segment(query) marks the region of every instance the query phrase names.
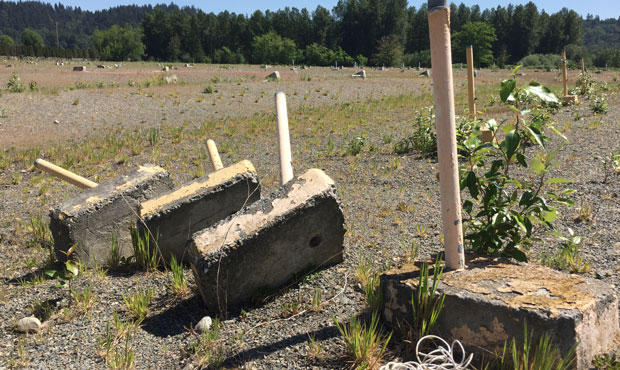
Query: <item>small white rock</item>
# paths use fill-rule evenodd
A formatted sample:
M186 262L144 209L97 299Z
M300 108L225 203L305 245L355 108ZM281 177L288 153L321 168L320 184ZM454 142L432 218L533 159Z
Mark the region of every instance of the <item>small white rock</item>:
M195 328L195 330L199 333L201 333L207 331L211 328L212 324L212 320L210 316L205 316L198 322Z
M60 123L59 120L54 120L54 124L59 124Z
M18 332L25 333L35 333L39 331L42 325L39 319L33 316L29 317L27 317L20 319L17 323L16 329Z

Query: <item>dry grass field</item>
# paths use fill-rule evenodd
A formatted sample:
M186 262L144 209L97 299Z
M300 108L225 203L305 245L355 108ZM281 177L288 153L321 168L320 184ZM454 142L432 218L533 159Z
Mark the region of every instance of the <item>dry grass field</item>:
M442 249L436 158L415 153L395 154L394 145L409 134L425 107L433 106L432 80L413 69L367 70L367 80L350 78L355 69L272 67L266 70L258 66L176 65L167 73L156 63L125 63L100 70L95 62L86 62L86 72L73 72L76 61L57 66L53 61L0 61L0 337L0 368L129 368L148 369L205 368L219 364L226 368L265 369L318 368L350 368L354 363L333 320L344 323L357 316L369 316L365 288L369 277L417 256L429 256ZM288 100L294 170L299 174L310 168L321 168L335 180L343 206L347 230L344 263L307 276L274 296L220 320L219 331L208 338L196 334L192 328L206 313L189 268L185 268L186 289L173 289L171 271L142 272L127 264L107 269L82 269L69 281L50 277L50 237L47 228L49 207L81 191L32 168L35 158L43 158L99 183L147 162L165 167L178 185L211 172L205 141L215 139L225 166L246 158L255 164L265 195L278 188L277 142L273 95L284 90ZM615 70L593 75L608 104L608 113L592 112L592 101L560 109L551 115L551 124L569 140L567 144L556 135L551 144L560 148L554 173L572 180L574 207L561 210L556 229L566 233L569 227L584 238L580 256L587 267L580 273L620 285L620 164L614 164L613 153L620 153L620 74ZM498 98L499 83L511 72L507 70L482 70L477 80L478 106L482 119L511 119L511 112ZM558 72L525 70L518 83L536 80L562 95ZM467 115L465 70L454 70L457 115ZM31 314L43 319L44 326L37 334L19 334L14 329L16 321ZM535 243L529 252L530 262L541 263L543 253L556 254L560 243L544 236L548 243ZM129 300L150 291L144 319L136 323ZM400 358L402 347L394 343L387 348L383 361ZM7 84L15 74L24 85L24 92L11 92ZM274 70L281 71L282 81L264 80ZM176 76L176 83L166 83L165 77ZM578 74L570 71L571 86Z

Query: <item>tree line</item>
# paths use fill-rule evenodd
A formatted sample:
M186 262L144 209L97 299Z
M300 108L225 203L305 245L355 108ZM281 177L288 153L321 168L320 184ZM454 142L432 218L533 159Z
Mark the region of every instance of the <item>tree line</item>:
M331 11L321 6L312 11L288 7L275 11L256 11L250 15L226 12L207 13L193 7L178 8L175 4L151 6L122 6L92 13L76 8L32 2L16 3L0 1L0 54L20 53L43 56L47 53L61 53L110 60L152 60L194 62L275 64L350 65L354 63L391 66L404 64L409 66L430 65L427 11L425 4L420 7L408 6L407 0L340 0ZM620 19L601 20L597 17L588 16L585 20L575 12L566 8L551 14L539 10L533 2L521 5L481 10L479 6L451 5L451 23L454 63L464 61L466 45L474 45L476 64L482 66L513 64L523 62L557 60L557 55L565 48L569 58L577 61L583 57L589 65L620 67ZM43 45L29 45L24 39L25 28L40 35Z

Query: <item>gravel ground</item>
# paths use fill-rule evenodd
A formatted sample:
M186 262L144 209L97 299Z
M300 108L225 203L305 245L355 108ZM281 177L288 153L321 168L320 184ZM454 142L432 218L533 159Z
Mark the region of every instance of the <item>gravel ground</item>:
M347 230L344 262L312 275L257 305L248 307L242 312L222 318L219 344L224 351L224 367L251 369L337 369L350 367L334 319L343 322L367 312L365 297L354 275L361 254L370 257L376 270L401 263L412 240L417 243L421 257L440 250L439 186L435 178L437 161L412 155L395 156L390 141L406 135L412 124L411 107L394 97L405 92L421 105L431 103L429 80L417 77L415 72L371 73L368 81L352 80L345 76L353 72L311 68L312 81L302 81L298 74L287 72L282 83L265 83L258 79L265 73L254 66L242 71L198 67L177 72L187 82L178 86L158 86L140 91L135 87L62 90L76 78L67 70L52 79L42 67L18 66L21 74L37 80L45 92L1 95L0 106L8 110L0 122L1 148L41 146L44 157L51 143L73 140L77 144L89 135L95 137L119 126L126 130L164 124L198 127L211 118L223 123L208 134L223 148L233 148L223 152L225 163L247 158L256 165L266 194L275 190L277 175L275 124L267 132L250 130L245 119L273 109L273 92L280 90L288 92L295 171L299 173L310 167L321 168L336 181L342 201ZM36 369L87 369L107 367L99 344L116 311L122 319L128 318L122 296L151 287L155 291L146 319L132 337L131 347L134 352L136 369L169 369L200 367L186 348L198 338L191 328L206 314L189 268L185 272L191 291L180 296L171 292L169 272L137 272L129 268L109 269L105 275L87 270L69 286L59 287L55 279L36 284L19 283L39 270L47 251L26 244L31 237L27 227L31 218L79 191L56 180L41 177L23 160L14 160L0 175L0 271L3 281L0 291L0 352L0 370L3 365ZM552 119L571 141L559 150L557 174L573 180L575 207L562 212L557 228L565 233L569 227L586 239L581 251L592 270L586 275L602 279L618 288L620 261L620 175L605 176L600 158L620 149L620 98L613 92L609 97L609 114L592 117L587 104L561 109ZM187 138L165 149L173 160L164 163L179 185L192 177L179 162L203 158L204 144ZM57 309L38 334L25 335L14 332L15 321L31 314L36 303L48 302ZM147 152L131 157L128 164L106 163L93 167L96 176L102 180L153 157ZM80 312L71 291L80 291L92 283L94 303L87 313ZM361 155L355 156L342 154L352 136L364 134L367 142ZM334 121L329 107L339 107L343 120L349 120L346 102L361 116L354 124ZM480 89L484 89L485 78L495 88L507 71L483 72ZM226 81L215 84L223 98L199 92L216 75ZM534 247L530 254L533 260L542 252L558 249L557 241ZM320 290L323 303L320 310L312 310L311 303L315 290ZM589 220L576 221L578 208L592 207ZM123 76L107 70L109 81L125 81ZM542 74L533 77L554 84L556 77ZM462 92L462 74L457 70L457 91ZM137 81L150 75L139 71L134 76ZM398 356L398 348L391 348L388 359ZM313 352L311 336L322 350ZM40 195L42 183L49 184L49 190ZM457 107L462 108L463 95L457 95ZM156 69L155 64L130 68ZM87 77L96 82L105 77L99 75ZM0 81L7 80L7 71L1 72ZM237 76L246 76L239 86ZM245 96L239 99L238 92L245 90ZM562 142L554 137L554 146ZM182 159L174 159L179 150ZM612 73L601 77L611 79Z

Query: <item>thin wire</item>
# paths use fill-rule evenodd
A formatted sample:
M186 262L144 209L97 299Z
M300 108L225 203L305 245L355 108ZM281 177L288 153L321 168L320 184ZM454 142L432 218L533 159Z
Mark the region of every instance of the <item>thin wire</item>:
M416 349L416 357L417 361L411 361L403 363L391 362L382 366L379 370L464 370L469 366L473 358L473 353L467 357L463 346L461 342L455 339L450 346L443 338L433 335L428 335L423 337L417 342ZM420 352L420 346L423 341L428 339L436 340L442 343L436 349L428 353ZM457 362L454 358L456 347L462 354L461 362Z

